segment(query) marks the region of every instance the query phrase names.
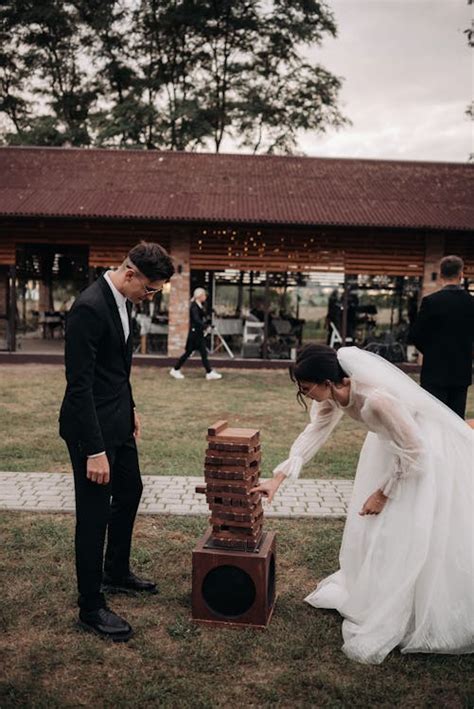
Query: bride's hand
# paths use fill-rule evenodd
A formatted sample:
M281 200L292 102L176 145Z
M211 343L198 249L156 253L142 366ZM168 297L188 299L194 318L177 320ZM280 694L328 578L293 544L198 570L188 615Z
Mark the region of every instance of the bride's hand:
M282 481L275 478L270 479L266 480L250 490L251 493L256 492L267 498L269 504L271 503Z
M376 515L380 513L383 509L388 498L383 493L381 490L378 490L374 493L367 499L359 513L360 516L369 515Z

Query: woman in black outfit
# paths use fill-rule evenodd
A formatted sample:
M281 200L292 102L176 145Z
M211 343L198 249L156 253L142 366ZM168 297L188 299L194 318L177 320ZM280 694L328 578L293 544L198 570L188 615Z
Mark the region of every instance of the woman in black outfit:
M207 298L207 292L202 288L195 288L190 307L190 327L186 343L185 351L181 356L175 365L170 371L170 375L176 379L184 379L184 376L180 370L183 365L196 349L200 352L203 365L206 371L206 380L213 380L221 379L223 376L211 368L208 359L204 333L206 328L205 315L203 305Z

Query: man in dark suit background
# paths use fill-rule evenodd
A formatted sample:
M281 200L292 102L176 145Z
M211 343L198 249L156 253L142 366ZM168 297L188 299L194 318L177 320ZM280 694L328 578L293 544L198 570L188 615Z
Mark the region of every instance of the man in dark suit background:
M133 526L142 491L136 441L140 434L140 421L135 409L130 382L132 347L130 310L132 305L154 297L175 272L172 262L166 251L158 244L142 242L129 251L126 259L116 271L108 271L80 294L67 316L65 339L65 359L67 386L60 413L60 435L67 443L74 474L76 505L76 531L75 536L76 566L79 596L79 624L86 629L116 641L127 641L133 633L130 625L106 606L102 582L109 591L139 591L157 593L156 584L140 579L131 572L129 562ZM104 562L105 532L108 542Z
M474 336L474 298L462 287L464 263L458 256L451 255L443 258L440 263L440 273L442 289L424 298L417 318L411 333L414 344L423 355L421 374L421 386L435 396L463 418L465 414L467 390L472 381L472 351Z

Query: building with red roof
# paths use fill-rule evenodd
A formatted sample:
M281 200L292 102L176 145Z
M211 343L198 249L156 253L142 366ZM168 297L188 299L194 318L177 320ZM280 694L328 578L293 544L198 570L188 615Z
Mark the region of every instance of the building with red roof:
M15 323L23 318L18 292L33 282L38 282L38 313L56 311L52 293L56 281L75 283L76 289L93 279L101 269L118 265L131 247L142 238L159 241L174 256L177 266L166 305L168 324L167 350L172 356L182 348L187 328L187 305L192 287L204 284L214 296L218 282L237 285L237 317L258 291L269 309L272 288L302 287L317 274L333 274L347 283L358 278L416 280L424 293L436 287L437 262L445 253L457 253L465 259L467 276L474 279L474 165L465 164L314 158L295 156L260 156L148 151L12 147L0 148L0 316L9 350L15 348ZM244 287L250 288L250 296L241 294ZM267 341L268 321L264 322Z

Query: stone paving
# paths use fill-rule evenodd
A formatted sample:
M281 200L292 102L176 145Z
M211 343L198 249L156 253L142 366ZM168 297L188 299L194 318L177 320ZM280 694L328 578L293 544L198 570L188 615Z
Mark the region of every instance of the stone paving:
M301 479L296 481L289 481L280 489L271 506L265 505L266 517L294 518L313 517L345 517L352 489L352 480ZM47 512L69 512L74 510L73 478L71 474L50 473L0 472L0 509ZM207 515L208 511L204 496L195 492L196 485L203 484L203 478L199 477L143 475L144 488L139 513L146 514Z

